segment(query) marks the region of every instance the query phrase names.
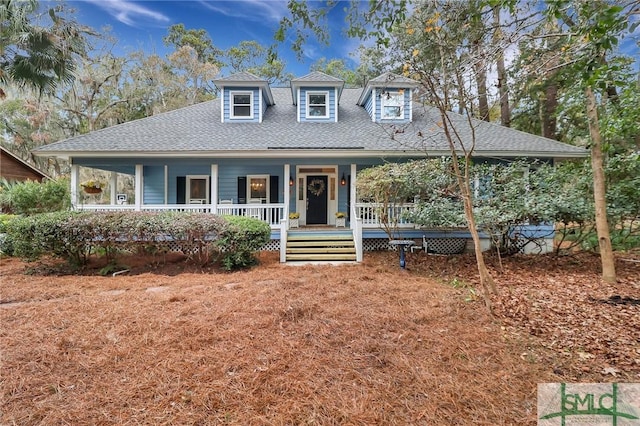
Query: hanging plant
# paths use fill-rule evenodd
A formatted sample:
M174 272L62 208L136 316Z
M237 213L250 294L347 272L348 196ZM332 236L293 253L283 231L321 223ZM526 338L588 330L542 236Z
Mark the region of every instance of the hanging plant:
M325 190L326 186L324 180L320 179L313 179L308 185L308 191L315 196L320 196Z

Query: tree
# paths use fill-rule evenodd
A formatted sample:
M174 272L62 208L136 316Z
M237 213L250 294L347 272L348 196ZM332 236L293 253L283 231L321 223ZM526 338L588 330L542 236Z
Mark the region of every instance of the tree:
M53 93L60 82L71 82L75 68L75 55L84 53L87 48L86 35L94 35L94 31L74 21L63 17L65 10L63 6L48 9L47 17L52 21L46 27L34 24L38 19L43 20L44 16L37 16L39 4L37 0L0 0L0 84L6 85L12 82L21 87L32 87L41 94ZM5 90L0 86L0 99L6 96Z
M490 310L489 292L497 292L496 285L485 264L473 209L473 192L471 186L471 168L475 142L475 128L477 124L470 115L456 116L449 112L456 103L462 112L472 112L477 93L468 89L468 73L482 65L492 62L490 56L484 52L480 52L477 46L478 34L465 25L468 20L482 20L485 15L484 2L478 2L472 7L457 3L417 3L410 11L407 2L371 2L365 10L359 9L360 3L352 3L349 33L364 37L373 37L377 43L396 52L398 62L403 65L403 74L420 82L420 94L436 111L433 124L441 129L441 135L448 145L451 158L452 174L455 178L460 198L463 204L466 222L473 239L480 282L485 303ZM306 11L306 5L301 7L300 2L291 1L288 6L294 17ZM322 27L309 20L303 20L304 24L317 33L322 32ZM285 19L280 31L285 31L290 22ZM463 134L461 125L468 131ZM469 18L468 13L476 14Z
M183 47L188 46L194 49L199 61L205 63L209 63L218 67L223 66L219 59L223 52L214 45L206 30L202 29L186 29L183 23L179 23L169 27L167 36L163 38L164 44L168 46L174 46L176 51L180 50Z
M591 157L593 177L596 228L598 237L602 267L602 279L606 282L616 282L615 264L607 215L605 167L606 159L606 146L602 138L598 113L598 98L605 99L615 92L611 90L615 82L618 69L609 64L608 55L613 52L623 34L630 30L629 16L640 11L640 2L634 1L623 6L602 1L587 2L571 1L554 2L545 13L548 18L559 22L565 35L572 37L562 49L558 59L562 66L572 68L579 77L576 82L583 89L591 146Z
M242 41L236 46L234 46L225 51L224 56L232 73L246 71L258 76L266 78L270 84L282 84L294 77L290 74L284 72L285 67L285 63L278 58L274 50L263 46L255 41Z

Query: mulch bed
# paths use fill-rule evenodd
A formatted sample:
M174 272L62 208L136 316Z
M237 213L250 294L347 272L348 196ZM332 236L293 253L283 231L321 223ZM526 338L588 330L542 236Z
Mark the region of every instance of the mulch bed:
M569 257L523 256L505 259L503 271L493 257L487 259L501 291L493 297L494 316L489 315L473 289L477 284L474 256L428 256L422 253L408 254L408 270L399 270L395 253L367 253L363 265L311 265L295 267L278 264L277 253L261 253L259 268L227 274L216 268L192 264L179 257L167 258L165 266L149 265L148 259L127 259L128 273L112 277L95 276L99 263L81 274L66 274L55 261L42 265L26 264L14 259L0 260L0 335L2 374L0 385L0 424L42 425L55 424L238 424L247 425L316 424L386 424L463 425L536 424L536 383L549 382L640 382L640 305L640 263L618 260L619 284L607 286L599 281L599 258L586 253Z

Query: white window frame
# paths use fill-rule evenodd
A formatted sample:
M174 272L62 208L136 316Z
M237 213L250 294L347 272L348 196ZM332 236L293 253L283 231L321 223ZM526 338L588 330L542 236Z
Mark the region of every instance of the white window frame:
M185 192L187 204L210 204L210 175L186 175L186 187ZM191 179L204 179L206 183L206 192L204 198L193 198L191 194ZM191 202L195 200L199 200L195 202Z
M393 92L386 92L381 95L381 118L387 120L402 120L405 118L404 113L404 92L395 91ZM394 115L390 115L386 113L386 107L399 107L400 115L398 116Z
M229 99L230 109L229 111L231 119L254 119L254 91L229 91ZM249 110L250 114L248 116L242 115L235 115L235 110L234 108L236 105L234 101L234 95L249 95L250 98L249 103ZM246 106L246 104L238 104L238 106Z
M306 91L306 119L325 119L330 117L330 97L328 91ZM310 106L311 108L310 100L311 96L315 96L316 95L325 95L325 101L324 105L320 104L315 104L312 106L325 106L325 115L319 116L321 115L310 115Z
M266 189L265 193L266 197L264 202L269 204L270 196L270 174L260 174L258 175L247 175L247 189L246 187L247 195L247 204L256 203L263 203L261 197L260 199L256 198L251 198L251 183L252 179L265 179L266 183Z

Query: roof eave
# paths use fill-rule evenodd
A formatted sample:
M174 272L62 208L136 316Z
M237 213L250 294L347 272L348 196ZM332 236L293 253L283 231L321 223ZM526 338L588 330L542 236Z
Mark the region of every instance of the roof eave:
M450 151L446 149L430 150L414 150L410 149L398 150L335 149L267 149L263 150L207 151L160 151L152 152L130 151L106 151L102 152L90 151L34 151L33 155L45 157L56 157L65 159L74 158L189 158L193 157L230 158L294 158L316 156L328 158L394 157L418 156L433 157L450 156ZM575 159L585 158L589 156L589 152L519 151L511 151L491 150L489 151L475 151L472 156L486 158L542 158ZM457 154L464 154L462 151Z

